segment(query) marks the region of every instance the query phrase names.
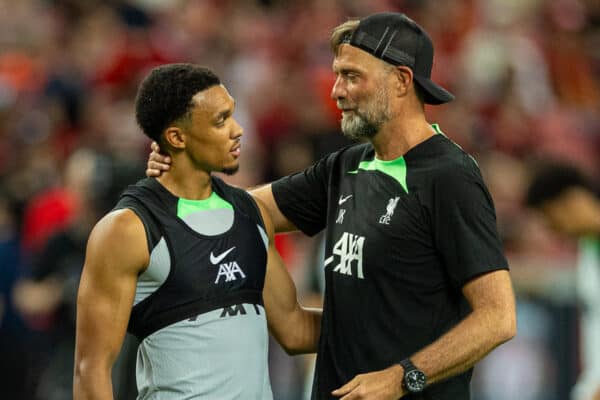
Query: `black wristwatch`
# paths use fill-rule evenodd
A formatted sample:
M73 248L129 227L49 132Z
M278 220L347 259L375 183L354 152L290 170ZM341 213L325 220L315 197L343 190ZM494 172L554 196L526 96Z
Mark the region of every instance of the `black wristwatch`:
M404 374L402 383L402 387L410 393L420 393L425 389L427 381L426 376L421 370L417 369L411 361L407 358L398 363L404 368Z

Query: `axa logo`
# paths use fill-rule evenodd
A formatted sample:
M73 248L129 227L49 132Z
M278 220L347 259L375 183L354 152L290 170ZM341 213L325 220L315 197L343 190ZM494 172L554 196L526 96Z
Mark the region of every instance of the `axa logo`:
M363 266L363 250L365 239L365 237L346 232L344 232L339 240L337 241L332 250L332 255L325 260L324 265L327 266L336 260L336 255L338 263L334 266L333 271L344 275L352 276L355 274L357 278L364 279Z
M214 265L220 264L216 279L215 280L215 284L218 284L223 277L225 282L229 282L239 278L243 279L243 278L247 277L236 261L220 263L224 258L235 249L235 246L215 256L211 250L210 257L210 262Z
M386 213L379 218L379 223L389 225L390 222L400 197L396 197L394 198L390 198L386 207Z

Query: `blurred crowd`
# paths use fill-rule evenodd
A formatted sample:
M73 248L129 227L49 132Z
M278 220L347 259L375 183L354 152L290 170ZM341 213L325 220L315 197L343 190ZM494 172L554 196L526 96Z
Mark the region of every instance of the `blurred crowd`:
M334 78L328 41L331 29L348 18L386 10L406 12L430 33L436 48L433 78L456 95L456 100L446 106L426 108L427 117L477 159L496 204L499 228L511 265L519 302L519 336L480 364L474 379L475 399L566 400L580 368L576 304L573 293L574 243L554 233L521 204L531 171L544 159L569 161L598 181L600 177L600 2L596 0L217 0L0 0L0 385L3 399L70 399L76 294L88 233L98 218L112 207L123 187L143 177L150 143L135 124L133 102L139 79L152 67L167 62L192 62L209 66L217 72L237 101L235 115L245 130L241 171L227 181L246 188L302 169L320 157L348 143L339 132L339 113L329 95ZM295 234L277 236L277 243L306 303L318 304L322 278L319 274L320 240ZM271 353L273 390L276 399L302 400L311 358L287 358L275 344Z

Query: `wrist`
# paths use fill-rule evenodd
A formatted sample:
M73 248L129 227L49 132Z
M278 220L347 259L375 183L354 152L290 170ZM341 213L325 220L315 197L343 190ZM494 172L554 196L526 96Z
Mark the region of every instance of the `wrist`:
M391 372L393 373L396 384L394 385L399 391L402 396L406 394L407 392L404 386L404 368L399 364L395 364L390 367Z
M422 392L425 388L427 384L427 378L423 371L414 366L414 365L410 359L406 358L399 363L403 370L402 385L403 390L409 393L418 393Z

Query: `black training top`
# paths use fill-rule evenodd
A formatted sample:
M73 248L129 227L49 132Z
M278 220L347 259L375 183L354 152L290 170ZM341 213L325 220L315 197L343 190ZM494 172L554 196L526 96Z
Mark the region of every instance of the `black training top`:
M157 237L164 237L169 251L170 265L167 279L156 291L132 308L128 330L140 340L170 324L217 309L242 303L263 304L262 293L267 265L267 252L263 237L257 227L265 228L257 205L247 192L228 185L216 177L212 177L212 188L222 198L233 206L236 221L229 230L221 234L209 236L198 233L177 216L179 198L174 196L155 179L147 178L127 188L115 208L130 208L140 217L148 233L148 240L157 241ZM234 249L237 270L241 266L240 279L232 272L227 279L218 279L222 269L218 267L221 257L214 257L213 254L227 254Z
M470 310L461 292L462 286L471 279L486 272L508 268L497 233L494 205L475 161L434 126L439 133L413 148L402 157L392 161L376 160L372 144L353 145L329 155L304 171L273 182L272 190L279 208L289 220L305 233L312 235L326 228L325 271L326 286L322 325L312 399L332 399L330 392L346 383L357 374L384 369L415 353L434 341L460 321ZM469 383L472 370L432 386L419 398L452 400L469 399Z

